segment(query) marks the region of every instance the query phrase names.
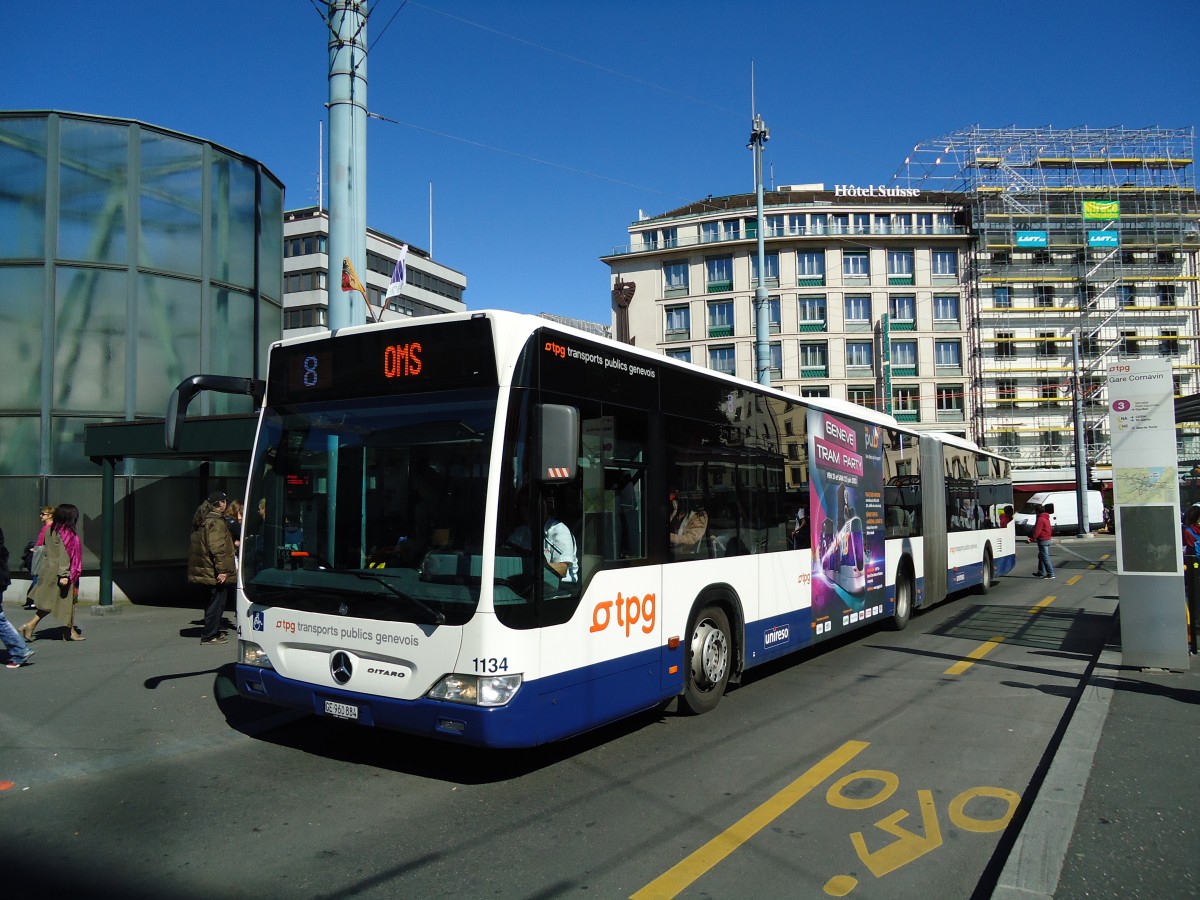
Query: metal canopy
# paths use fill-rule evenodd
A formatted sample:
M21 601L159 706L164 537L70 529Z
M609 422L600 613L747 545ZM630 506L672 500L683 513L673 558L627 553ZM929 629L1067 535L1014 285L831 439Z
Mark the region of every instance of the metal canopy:
M172 451L166 447L164 419L145 419L133 421L85 425L84 453L102 468L102 540L100 557L99 602L100 606L111 606L114 541L113 533L115 513L115 462L127 458L194 460L249 463L258 414L243 414L205 417L181 422L177 434L179 449Z

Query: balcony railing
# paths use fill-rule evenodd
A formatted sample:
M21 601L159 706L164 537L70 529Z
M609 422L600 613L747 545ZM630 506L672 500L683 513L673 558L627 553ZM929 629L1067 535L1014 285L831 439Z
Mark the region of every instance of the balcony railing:
M765 229L764 236L766 240L801 237L822 238L844 234L888 236L963 236L968 233L963 226L915 226L906 228L876 224L870 229L855 227L835 230L832 226L805 226ZM635 253L653 252L705 245L758 240L752 229L734 234L700 235L679 238L669 241L642 241L636 244L614 246L611 255L625 255Z
M828 365L821 366L801 366L801 378L828 378Z

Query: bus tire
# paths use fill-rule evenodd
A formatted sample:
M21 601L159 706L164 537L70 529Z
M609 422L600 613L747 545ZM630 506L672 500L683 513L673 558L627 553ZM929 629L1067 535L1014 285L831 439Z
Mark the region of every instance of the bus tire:
M994 563L990 547L985 547L982 565L982 575L981 582L977 588L977 592L982 595L989 593L992 587L994 580Z
M688 669L685 682L685 689L680 699L680 709L689 714L698 715L711 711L719 703L730 677L733 656L729 620L724 610L717 606L706 606L698 614L690 631L687 658Z
M895 598L894 611L888 626L893 630L900 631L906 627L912 615L915 592L911 569L905 564L897 573L895 587Z

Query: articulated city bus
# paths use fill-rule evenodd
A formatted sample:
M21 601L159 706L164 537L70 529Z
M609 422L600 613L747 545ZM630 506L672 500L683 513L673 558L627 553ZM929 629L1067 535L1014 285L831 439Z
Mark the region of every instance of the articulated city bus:
M238 582L237 687L247 697L359 723L482 746L521 747L561 739L678 698L680 710L699 714L715 708L727 686L753 667L859 627L885 622L902 629L913 611L968 587L985 591L1015 564L1015 530L999 513L1013 501L1009 463L961 438L911 431L888 416L837 400L798 398L531 317L502 312L474 312L355 327L274 344L249 480Z

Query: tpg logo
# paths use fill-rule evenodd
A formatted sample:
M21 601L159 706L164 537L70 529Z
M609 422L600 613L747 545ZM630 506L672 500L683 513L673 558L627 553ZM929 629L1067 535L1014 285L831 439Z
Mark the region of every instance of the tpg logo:
M257 632L261 632L265 630L265 616L263 611L256 611L251 614L252 630Z

